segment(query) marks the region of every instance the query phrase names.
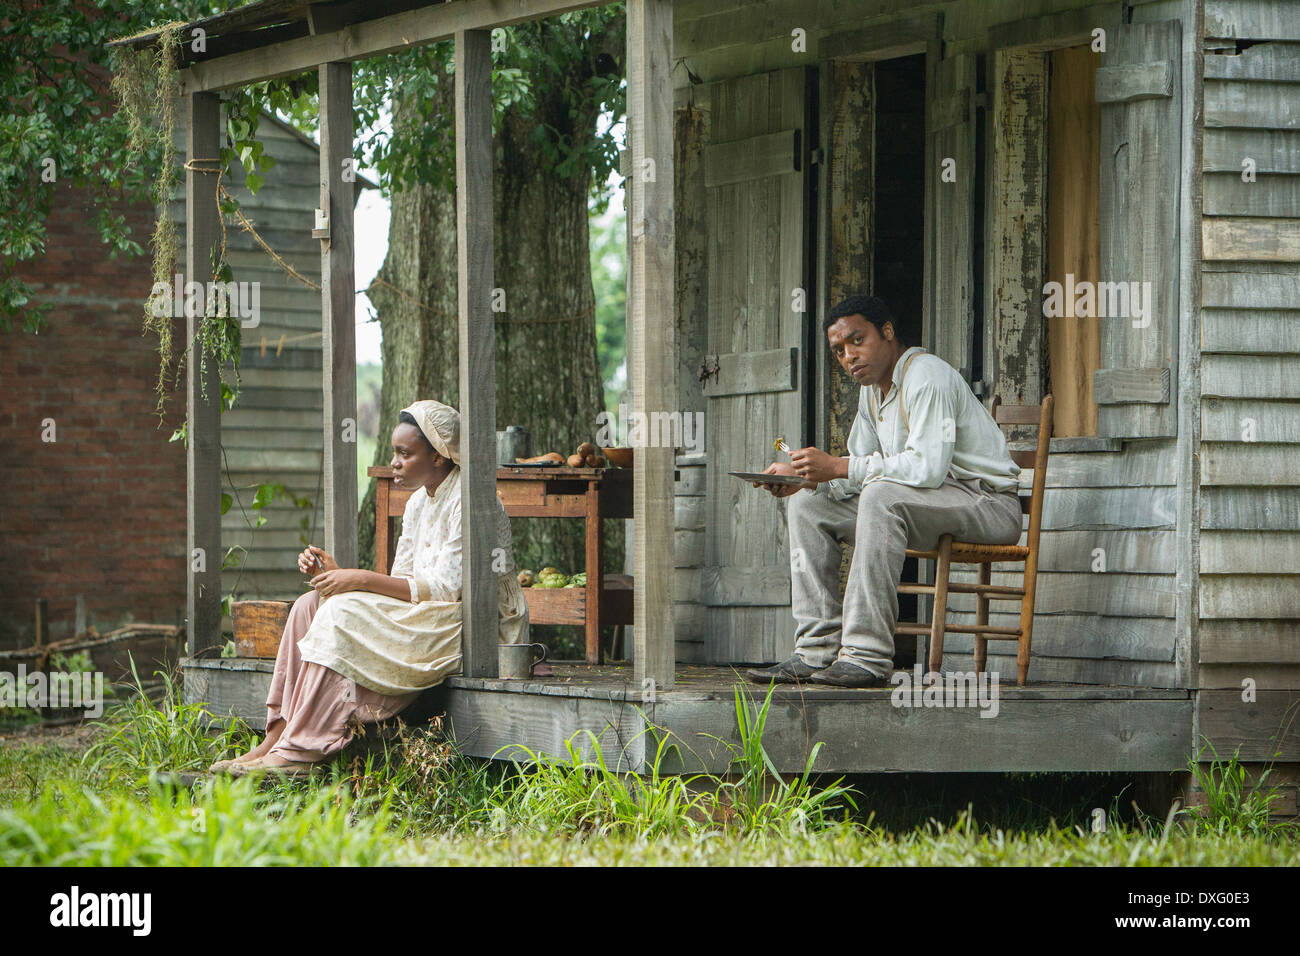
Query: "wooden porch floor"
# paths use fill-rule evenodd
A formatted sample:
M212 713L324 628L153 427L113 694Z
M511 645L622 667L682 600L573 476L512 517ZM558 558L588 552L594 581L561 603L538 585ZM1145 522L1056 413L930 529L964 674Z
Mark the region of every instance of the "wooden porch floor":
M1020 687L1000 682L983 718L980 706L898 706L892 688L866 690L780 685L774 693L764 737L765 748L781 772L801 772L814 745L823 742L814 769L834 773L900 772L1163 771L1184 769L1192 747L1192 704L1188 690L1040 683ZM430 704L446 712L461 751L474 756L523 759L522 748L563 757L571 737L590 756L589 732L597 737L608 764L637 772L653 763L659 733L672 743L661 765L662 771L727 771L731 755L725 744L739 745L733 689L738 685L756 708L767 689L744 679L740 668L681 665L674 689L658 693L653 701L642 701L630 665L555 664L556 676L525 681L455 677L431 694ZM264 726L264 703L274 663L268 660L187 660L183 665L186 701L206 701L215 715L235 714L259 729Z

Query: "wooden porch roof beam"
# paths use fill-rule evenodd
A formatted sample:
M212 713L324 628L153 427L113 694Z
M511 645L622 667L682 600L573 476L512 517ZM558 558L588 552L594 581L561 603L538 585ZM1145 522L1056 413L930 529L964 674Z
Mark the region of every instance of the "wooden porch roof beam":
M349 62L452 38L458 32L499 27L605 4L611 0L455 0L381 18L345 25L333 31L284 41L197 63L178 73L182 93L236 89L257 82L303 73L327 62Z

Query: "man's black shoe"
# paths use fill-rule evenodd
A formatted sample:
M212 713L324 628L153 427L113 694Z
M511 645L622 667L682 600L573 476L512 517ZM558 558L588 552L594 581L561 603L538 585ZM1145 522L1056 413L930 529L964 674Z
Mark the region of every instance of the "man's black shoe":
M814 683L841 687L864 688L871 688L888 686L888 677L878 675L868 670L838 659L831 666L817 672L808 679Z
M747 678L758 683L804 683L819 670L807 664L796 655L788 660L768 668L752 668L745 672Z

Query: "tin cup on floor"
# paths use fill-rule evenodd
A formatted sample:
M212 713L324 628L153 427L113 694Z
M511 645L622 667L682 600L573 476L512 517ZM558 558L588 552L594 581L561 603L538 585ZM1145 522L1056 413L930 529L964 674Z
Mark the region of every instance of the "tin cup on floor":
M515 680L530 679L533 675L533 667L545 660L547 655L546 647L538 642L529 644L498 644L499 660L498 678L503 679Z

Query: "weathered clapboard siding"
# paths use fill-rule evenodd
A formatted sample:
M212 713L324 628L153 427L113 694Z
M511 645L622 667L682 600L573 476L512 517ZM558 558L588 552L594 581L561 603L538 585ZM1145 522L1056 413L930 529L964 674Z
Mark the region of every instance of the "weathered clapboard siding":
M1207 620L1200 623L1200 663L1226 664L1235 662L1248 663L1300 663L1300 643L1297 639L1297 629L1294 622L1285 620Z
M1204 7L1205 15L1204 32L1205 38L1300 40L1300 18L1296 17L1294 4L1288 0L1206 0Z
M1200 729L1222 751L1244 742L1243 759L1271 757L1286 690L1300 687L1300 496L1296 489L1300 452L1300 235L1300 43L1275 41L1299 39L1295 5L1257 2L1226 3L1206 2L1206 31L1205 82L1202 254L1201 398L1198 674ZM1241 687L1247 677L1259 688L1256 702L1243 701ZM1243 49L1211 38L1262 40Z
M236 282L258 282L258 323L243 328L239 403L222 416L222 443L229 480L223 475L222 490L239 498L221 519L222 547L241 555L241 566L223 571L222 590L237 588L238 596L289 599L302 592L302 576L293 565L304 534L320 545L324 520L320 491L323 440L322 431L321 293L283 271L242 227L230 223L226 233L228 261ZM257 132L275 165L265 173L266 183L254 197L239 180L226 183L259 233L300 275L319 286L321 279L320 242L310 237L320 190L318 146L265 114ZM293 495L312 499L312 509L297 509L282 500L256 511L252 509L254 488L264 482L282 482ZM172 214L183 231L184 202L171 203ZM259 516L267 520L261 528L254 527ZM359 178L357 192L367 183Z

